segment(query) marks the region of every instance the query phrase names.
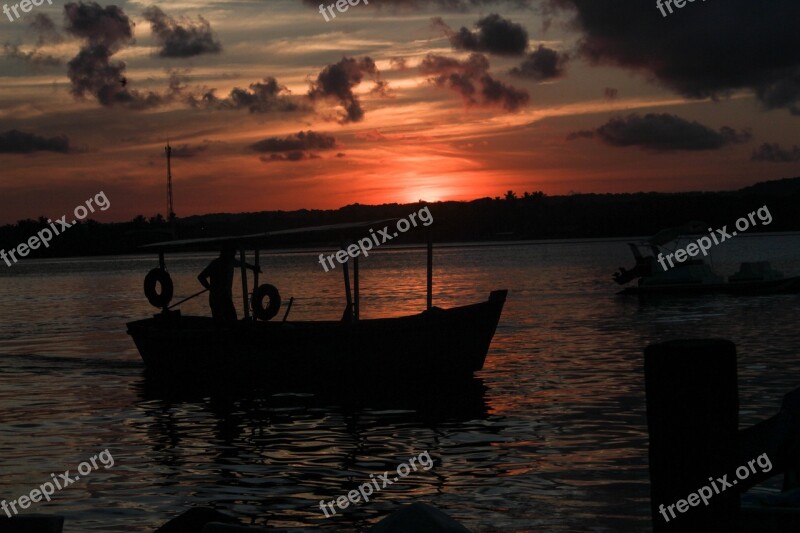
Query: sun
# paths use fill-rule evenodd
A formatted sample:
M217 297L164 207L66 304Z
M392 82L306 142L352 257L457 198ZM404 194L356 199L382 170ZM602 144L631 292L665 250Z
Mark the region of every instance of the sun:
M453 192L446 188L434 185L428 186L417 186L409 190L405 196L406 203L416 203L421 201L428 202L437 202L442 201L447 198L452 197Z

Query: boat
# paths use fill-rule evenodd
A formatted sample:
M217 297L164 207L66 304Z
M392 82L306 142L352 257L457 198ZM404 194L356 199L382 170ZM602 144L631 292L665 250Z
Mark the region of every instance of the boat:
M432 242L428 239L427 308L419 313L401 317L360 319L358 257L343 263L345 294L343 316L338 320L304 321L287 320L292 300L283 308L277 287L259 284L260 247L274 237L302 233L337 231L340 235L386 222L375 221L269 232L245 236L169 241L146 246L157 250L160 264L147 275L145 286L146 297L162 311L149 318L128 322L127 329L143 359L147 375L170 379L209 378L214 380L245 379L275 382L328 382L332 380L349 383L367 379L394 382L404 377L439 379L472 379L473 373L482 369L507 296L507 290L493 290L486 301L447 309L432 306ZM204 316L188 316L173 308L184 301L170 305L173 291L164 256L166 250L233 243L239 251L245 318L227 322ZM255 261L252 290L248 290L246 252L252 250ZM283 320L272 320L281 308L284 312ZM351 289L349 266L353 262L353 281ZM161 292L154 290L155 285L161 285Z
M636 285L629 286L617 293L623 295L679 295L712 294L747 295L788 294L800 292L800 276L786 277L780 272L773 269L768 261L748 262L741 263L737 272L727 278L715 272L710 265L701 259L689 259L666 270L660 264L657 258L661 255L674 252L675 246L671 249L667 245L676 243L683 236L700 232L707 226L701 222L691 222L681 226L663 230L645 241L628 243L635 259L635 266L630 269L621 268L613 274L614 281L623 286L637 279Z

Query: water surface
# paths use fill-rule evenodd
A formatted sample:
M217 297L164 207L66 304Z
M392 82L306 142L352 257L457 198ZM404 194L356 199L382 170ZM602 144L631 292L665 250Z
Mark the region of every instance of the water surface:
M153 388L143 376L141 360L125 330L125 323L154 313L142 294L143 275L158 262L150 256L26 261L0 271L0 496L12 500L98 453L108 448L115 460L113 468L97 470L28 511L66 515L66 531L149 531L190 506L207 505L235 515L243 522L290 530L306 528L353 531L374 522L404 503L419 499L440 507L475 531L648 531L649 513L642 351L647 344L673 338L722 336L738 343L742 422L746 425L776 412L783 394L800 384L797 319L800 295L741 298L722 296L645 301L616 296L610 273L632 263L624 241L564 242L443 247L435 255L434 304L445 307L483 301L494 288L511 290L485 368L465 390L433 390L424 398L385 397L376 383L344 395L285 391L278 394L244 392L227 396L176 393L183 387ZM362 318L416 313L425 307L425 250L382 250L361 261ZM264 278L280 288L284 301L296 297L290 319L339 318L345 306L340 269L325 274L314 252L267 255ZM767 259L788 274L800 274L799 235L741 237L715 250L715 268L729 275L741 260ZM433 470L416 472L362 504L326 519L318 507L321 499L331 500L426 450L436 460ZM195 276L213 256L201 254L168 256L168 267L176 283L176 300L200 290ZM204 297L181 306L185 314L208 314ZM418 376L396 376L396 383L413 382Z

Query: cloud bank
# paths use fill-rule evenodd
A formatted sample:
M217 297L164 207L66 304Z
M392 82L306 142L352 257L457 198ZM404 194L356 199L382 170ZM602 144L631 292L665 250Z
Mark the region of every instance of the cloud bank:
M440 29L447 37L454 49L464 51L481 52L506 56L516 56L524 54L528 47L528 33L522 25L514 23L496 14L491 14L478 20L475 25L477 29L472 31L463 26L458 32L453 31L440 17L435 17L432 21L434 27Z
M245 109L252 113L266 113L280 111L296 111L301 107L289 98L291 93L286 87L282 85L273 77L266 77L261 81L250 84L248 88L234 87L226 97L221 98L216 95L216 89L204 89L199 96L191 95L187 97L187 101L191 107L224 110L240 110Z
M429 82L440 87L446 87L461 95L465 103L469 106L490 106L497 105L508 111L516 111L529 103L529 95L526 91L513 87L493 78L488 72L489 68L489 61L484 55L476 53L471 54L469 58L463 61L440 55L429 53L420 64L419 69L422 74L428 76Z
M565 66L569 59L568 54L563 54L539 44L539 47L528 55L521 65L512 69L509 74L519 77L527 78L539 81L543 81L560 78L565 75Z
M336 148L336 141L333 136L309 130L305 132L301 131L295 134L285 137L273 137L267 138L250 145L250 149L256 152L270 154L260 157L263 162L289 161L293 162L320 157L311 150L330 150Z
M111 61L112 56L133 41L133 24L125 13L117 6L102 7L95 2L83 3L69 2L64 7L66 30L69 34L84 39L85 42L78 53L68 64L68 76L70 80L72 94L79 98L94 96L101 105L108 107L120 105L136 109L145 109L162 105L165 101L165 97L156 93L132 90L127 87L127 80L125 76L126 64L121 61Z
M73 151L70 145L69 139L65 136L50 137L46 138L35 134L14 129L0 133L0 153L6 153L25 154L42 151L47 151L61 153L69 153Z
M635 113L624 117L612 118L605 124L593 130L586 130L570 133L566 139L596 138L605 144L616 147L627 147L636 146L645 150L661 152L717 150L729 145L747 142L752 138L748 131L738 132L729 127L725 126L716 131L695 121L689 121L672 114L647 114L643 116Z
M364 112L359 99L352 90L361 83L366 76L375 81L377 92L385 92L387 83L380 81L380 74L373 60L369 57L364 57L360 59L344 57L339 62L326 66L318 75L316 80L312 82L307 96L313 101L327 100L335 102L343 108L343 112L339 114L337 118L340 123L358 122L363 120Z
M144 13L144 18L150 23L152 31L161 47L158 53L160 57L184 58L208 54L219 54L222 50L222 44L213 33L209 22L201 16L195 21L185 18L179 20L168 16L157 6L149 6Z
M764 143L754 151L751 158L753 161L768 162L785 163L800 162L800 148L796 145L789 149L785 149L776 143Z
M549 0L550 7L571 12L572 23L581 33L579 54L593 64L614 65L641 72L682 95L691 98L717 98L739 89L751 89L765 109L784 108L800 115L800 35L794 22L800 19L800 3L795 0L773 0L769 2L754 2L750 0L727 0L723 2L695 2L690 13L686 10L667 19L649 2L621 2L617 0Z

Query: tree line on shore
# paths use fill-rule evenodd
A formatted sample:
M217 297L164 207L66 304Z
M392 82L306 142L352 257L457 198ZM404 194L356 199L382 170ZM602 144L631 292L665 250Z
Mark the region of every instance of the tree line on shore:
M766 204L773 216L772 224L751 231L800 231L800 177L760 183L737 191L670 193L574 194L559 196L548 196L541 192L507 192L502 196L457 202L453 201L428 203L434 221L430 228L436 242L456 242L649 236L667 227L679 226L691 221L703 221L710 227L730 226L740 217ZM268 211L252 213L198 215L179 218L175 221L177 237L183 239L241 235L311 226L406 217L421 204L391 204L378 205L354 204L331 210ZM106 255L141 253L140 246L171 239L171 223L160 214L147 218L141 215L128 222L101 223L93 220L81 222L52 241L49 248L35 250L29 257L52 257ZM9 250L47 226L47 218L39 217L0 227L0 248ZM279 247L304 246L335 242L337 237L329 234L317 233L272 240ZM396 240L396 244L411 244L426 241L426 231L408 231Z

